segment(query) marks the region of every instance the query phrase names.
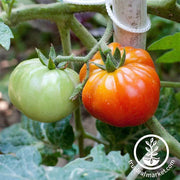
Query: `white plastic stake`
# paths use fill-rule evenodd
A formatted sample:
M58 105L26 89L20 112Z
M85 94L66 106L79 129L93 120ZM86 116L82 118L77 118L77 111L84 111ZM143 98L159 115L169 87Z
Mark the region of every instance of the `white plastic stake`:
M147 4L146 0L113 0L112 3L113 13L117 20L127 27L131 29L140 29L146 27L147 25L148 18L147 17ZM136 33L127 31L121 28L114 23L114 32L115 30L114 37L114 41L119 42L121 45L126 46L132 46L136 48L140 48L145 49L146 45L146 32L142 33Z

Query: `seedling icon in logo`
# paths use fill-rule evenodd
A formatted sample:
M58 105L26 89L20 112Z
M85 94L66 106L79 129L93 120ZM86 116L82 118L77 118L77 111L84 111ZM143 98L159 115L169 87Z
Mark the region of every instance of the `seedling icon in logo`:
M158 169L160 168L166 163L169 156L169 149L167 144L165 140L161 137L157 135L153 134L149 134L142 137L136 142L134 149L134 157L136 161L139 165L145 169L152 170ZM166 156L164 157L158 157L158 150L159 152L158 142L162 144L164 144L165 148ZM146 153L143 155L138 157L137 154L137 152L139 148L140 144L145 146Z
M153 167L152 166L158 165L157 164L159 163L160 159L159 157L157 158L156 156L158 155L157 150L158 150L157 141L153 139L155 138L151 138L150 141L145 141L146 145L148 145L148 147L145 147L145 148L147 152L145 156L144 158L143 156L143 161L145 165Z

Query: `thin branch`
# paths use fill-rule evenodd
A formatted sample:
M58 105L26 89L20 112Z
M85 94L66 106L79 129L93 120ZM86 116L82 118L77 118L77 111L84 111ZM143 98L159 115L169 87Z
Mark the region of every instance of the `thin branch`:
M10 17L13 6L15 2L15 0L12 0L9 6L8 17Z
M71 53L71 45L70 32L70 28L68 25L67 27L68 21L64 20L63 23L60 21L57 22L57 25L61 39L61 42L63 50L63 55L70 55Z
M87 58L86 57L74 56L75 55L66 56L58 55L55 60L55 63L58 64L61 62L70 61L68 62L73 62L86 63L87 62Z
M170 153L178 158L180 158L180 143L172 136L171 136L159 122L155 116L153 116L152 119L151 119L145 123L145 124L153 133L158 135L162 137L167 143L169 147Z
M154 5L155 7L155 4L162 7L173 6L175 5L176 1L177 0L147 0L148 5Z
M71 29L79 39L80 39L84 46L88 48L88 49L92 49L97 42L97 41L84 26L73 16L71 19L70 23L70 27Z
M4 22L5 23L9 25L15 25L21 22L22 22L35 19L45 19L53 21L55 20L57 16L62 16L62 20L66 15L81 12L98 12L104 14L106 14L106 10L104 5L96 5L92 6L86 5L76 5L64 3L52 3L50 4L42 4L28 5L18 8L16 8L12 10L10 18L8 18L8 16L4 11L0 16L0 17Z
M86 57L88 60L94 55L94 51L95 53L98 49L100 45L101 48L101 44L104 44L109 41L110 37L112 36L113 30L112 22L110 18L106 17L107 21L107 26L105 31L104 34L100 40L93 48L88 54ZM107 48L106 46L105 48Z
M59 31L61 39L63 50L63 54L66 55L66 56L71 54L71 46L70 35L70 31L69 24L67 19L64 19L64 21L60 21L58 17L57 17L56 21ZM83 138L84 130L82 124L80 108L79 106L74 112L75 125L76 135L78 140L79 154L80 157L83 157L84 153L84 136Z
M84 129L82 123L81 116L80 107L78 107L75 111L74 113L75 125L76 132L76 136L78 140L79 154L80 157L83 157L84 155L84 132L85 134Z
M177 0L149 0L147 1L148 7L148 13L155 15L171 20L178 22L180 22L180 5L175 1Z
M87 63L98 50L102 43L103 43L103 44L109 40L112 35L112 22L108 17L107 20L107 26L104 34L101 39L91 50L85 57L76 57L72 55L70 56L60 56L62 55L57 56L56 61L55 59L56 64L60 63L61 62L67 61L74 62L82 62Z
M169 87L176 88L180 88L180 82L174 82L164 81L159 82L161 83L161 87Z
M109 145L109 143L92 135L92 134L86 132L84 135L84 138L90 139L98 143L103 144L107 146Z
M53 21L58 17L61 16L63 22L63 18L68 14L71 14L79 12L98 12L105 15L107 14L106 9L104 5L76 5L64 3L52 3L50 4L42 4L28 5L18 8L16 8L12 10L10 18L8 18L8 16L5 12L1 13L0 17L4 22L5 24L10 25L15 25L22 22L30 20L39 19L45 19ZM162 17L178 22L180 22L180 5L176 3L175 4L175 0L149 0L147 1L148 7L148 13Z

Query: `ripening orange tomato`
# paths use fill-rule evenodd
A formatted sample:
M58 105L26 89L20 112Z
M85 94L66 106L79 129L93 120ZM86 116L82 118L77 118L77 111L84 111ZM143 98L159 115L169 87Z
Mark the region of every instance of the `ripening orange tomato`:
M152 117L156 110L159 102L160 86L160 81L158 76L155 70L154 64L148 52L142 49L138 49L131 47L123 47L117 43L112 43L109 45L113 54L117 46L122 54L124 48L126 52L126 57L124 65L120 67L113 72L108 72L99 68L95 65L90 63L90 77L84 87L82 93L82 100L85 107L90 114L96 118L104 122L114 126L121 127L136 126L145 123L148 119ZM98 51L94 56L91 61L95 62L99 64L104 64ZM85 77L86 73L86 65L84 65L80 72L80 78L81 82Z

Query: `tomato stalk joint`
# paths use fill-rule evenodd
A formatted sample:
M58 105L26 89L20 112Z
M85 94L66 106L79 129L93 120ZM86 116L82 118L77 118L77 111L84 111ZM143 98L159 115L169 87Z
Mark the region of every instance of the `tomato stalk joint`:
M36 51L39 59L43 65L48 67L49 70L52 70L58 68L56 69L61 69L61 70L66 68L67 66L67 62L62 62L57 64L55 60L57 56L56 55L55 49L54 48L52 44L50 50L49 54L49 58L46 58L42 52L38 49L36 47Z

